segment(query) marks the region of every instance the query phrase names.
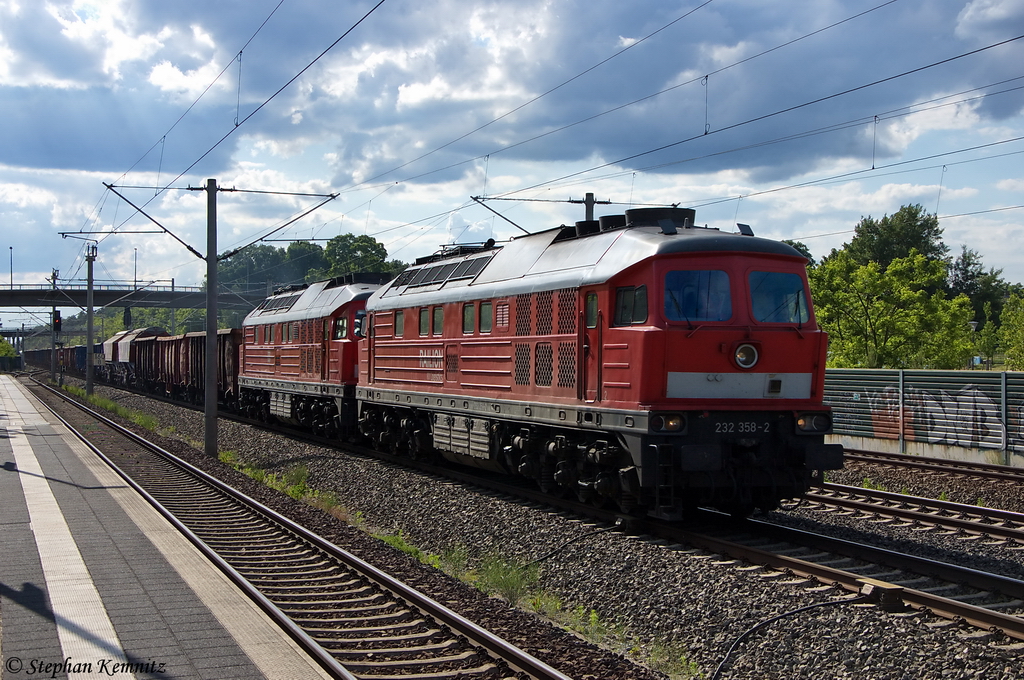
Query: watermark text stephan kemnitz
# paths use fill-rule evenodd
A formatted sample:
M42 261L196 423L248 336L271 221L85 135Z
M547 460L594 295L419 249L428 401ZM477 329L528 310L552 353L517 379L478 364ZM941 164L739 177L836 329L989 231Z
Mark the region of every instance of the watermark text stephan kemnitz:
M165 672L165 663L150 659L146 661L128 661L104 658L93 661L76 661L71 656L57 661L45 659L24 659L12 655L4 660L4 669L10 674L23 674L27 676L54 678L58 675L65 675L71 673L88 673L113 677L138 673L156 674Z

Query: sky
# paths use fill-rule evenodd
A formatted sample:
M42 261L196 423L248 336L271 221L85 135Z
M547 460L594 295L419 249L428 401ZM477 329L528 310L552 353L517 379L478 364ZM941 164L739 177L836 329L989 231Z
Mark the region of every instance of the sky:
M283 248L292 240L366 234L384 243L390 258L410 262L447 244L500 240L584 219L581 199L590 191L600 201L595 214L620 214L631 206L676 204L697 209L697 223L734 231L736 222L749 224L758 236L802 241L819 258L848 241L861 217L881 217L914 203L937 215L952 255L966 245L1010 281L1024 281L1024 0L578 0L239 0L160 2L153 0L0 0L0 254L7 245L0 284L45 284L55 268L62 284L85 279L85 246L97 244L96 281L201 284L206 266L184 243L205 256L207 195L194 189L212 178L225 190L217 193L219 253L259 241ZM0 309L0 320L11 326L36 320L26 310Z

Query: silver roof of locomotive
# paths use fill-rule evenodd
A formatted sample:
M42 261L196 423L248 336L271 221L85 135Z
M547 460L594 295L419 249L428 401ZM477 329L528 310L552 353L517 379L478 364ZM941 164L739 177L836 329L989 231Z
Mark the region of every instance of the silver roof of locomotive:
M579 236L572 236L573 227L564 227L516 238L507 243L459 257L429 262L411 268L372 295L368 305L369 310L386 309L504 296L547 290L601 284L633 265L654 256L678 253L736 252L804 258L798 251L781 242L713 229L686 227L668 233L658 226L627 226ZM453 270L456 277L427 284L408 285L416 281L415 272L432 267L472 261L482 258L488 260L474 278L457 278L460 268Z
M380 287L379 283L364 282L348 283L340 283L336 280L326 280L313 283L303 287L287 288L272 295L246 316L243 322L243 327L272 323L277 323L326 317L331 315L344 305L354 301L367 298Z

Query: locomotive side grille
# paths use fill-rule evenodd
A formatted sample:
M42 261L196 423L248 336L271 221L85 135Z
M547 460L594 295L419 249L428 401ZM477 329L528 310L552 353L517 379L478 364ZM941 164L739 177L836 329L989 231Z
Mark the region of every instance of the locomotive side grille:
M576 352L577 342L559 342L558 347L558 387L572 388L576 386L577 357Z
M515 346L515 381L517 385L529 385L531 374L531 352L530 345L523 343L517 343Z
M529 293L516 295L516 319L515 336L526 336L531 334L532 300L533 295Z
M536 335L551 335L553 326L553 291L543 291L536 294L537 299L536 330Z
M575 334L577 331L578 318L577 309L577 301L578 297L575 289L562 289L558 291L558 334Z
M537 343L536 350L536 364L535 375L536 385L550 387L552 383L553 371L553 349L551 343Z
M445 357L445 368L447 381L448 380L452 381L457 379L459 368L459 357L457 348L452 347L447 350Z

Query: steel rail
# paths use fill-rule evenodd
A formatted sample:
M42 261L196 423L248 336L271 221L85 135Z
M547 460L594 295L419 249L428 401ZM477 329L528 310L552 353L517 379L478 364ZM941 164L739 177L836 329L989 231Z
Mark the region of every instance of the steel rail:
M40 386L95 418L124 436L180 467L204 482L261 513L268 518L332 555L348 566L375 581L380 585L506 662L516 670L539 680L572 680L568 676L427 596L257 501L246 496L232 487L113 421L37 381ZM298 639L304 638L318 650L316 656L318 660L326 653L335 666L344 672L336 677L357 680L311 638L237 572L131 479L55 413L62 422L149 501L205 553L248 593L255 592L256 601L273 609L275 621L285 620L282 624L290 633L295 629Z
M1024 545L1024 529L1011 527L1000 524L985 524L983 520L992 520L1000 522L1017 524L1024 528L1024 514L894 493L833 484L826 484L821 487L822 491L809 490L804 496L808 500L823 504L856 510L866 513L895 517L909 521L951 528L970 533L1008 540ZM916 510L911 508L894 506L886 503L898 503L902 506L913 505L923 508ZM962 517L954 517L943 515L937 512L954 512ZM975 516L980 519L964 519L965 514ZM874 500L859 500L856 496Z
M925 592L866 578L857 574L793 557L785 556L709 535L677 529L673 532L678 539L695 546L736 559L814 579L824 584L837 585L849 591L863 593L869 586L881 584L881 604L886 604L886 599L898 598L911 607L950 619L962 621L986 630L997 630L1014 639L1024 640L1024 617L1003 613ZM914 571L925 568L925 563L930 563L929 568L954 570L962 578L971 580L985 578L985 582L991 584L999 583L1003 588L1024 594L1024 582L915 557L816 534L769 524L758 520L746 520L750 523L777 536L785 532L798 541L820 546L832 545L835 552L857 558L866 559L888 565L890 560L897 563L901 562ZM875 554L877 558L860 557Z
M222 558L149 493L128 475L63 417L47 404L39 399L42 405L78 439L118 475L218 568L248 597L254 602L278 625L285 631L332 676L341 680L358 680L324 649L236 570ZM98 413L66 398L55 390L36 381L38 385L118 431L123 434L129 432ZM146 441L131 433L132 440L141 443ZM146 443L147 448L152 444Z
M845 460L910 468L947 474L958 474L1004 481L1024 482L1024 468L984 463L974 463L947 459L924 457L912 455L847 449L844 454Z
M599 523L621 523L623 529L649 532L653 537L684 543L733 558L783 571L862 594L872 590L877 604L890 604L895 592L908 605L918 610L987 630L997 630L1014 639L1024 640L1024 617L1005 614L924 592L882 582L853 573L792 557L777 554L645 518L629 517L574 500L553 497L537 489L518 486L503 480L482 478L473 471L444 468L392 454L358 448L359 452L392 462L532 503L546 505L562 511L585 516ZM1015 592L1020 582L1001 576L820 535L755 520L746 520L778 537L781 532L788 532L792 540L823 549L830 542L838 554L852 553L851 557L874 555L872 562L957 582L967 583L977 588ZM288 436L325 446L329 443L317 437L289 432ZM265 425L236 417L232 419L261 427Z

